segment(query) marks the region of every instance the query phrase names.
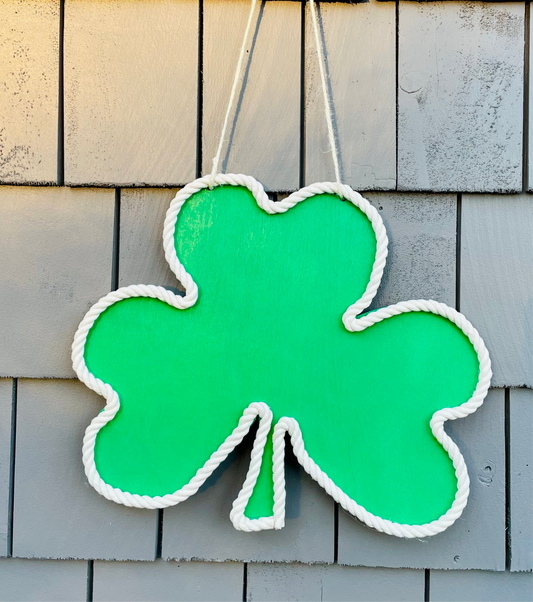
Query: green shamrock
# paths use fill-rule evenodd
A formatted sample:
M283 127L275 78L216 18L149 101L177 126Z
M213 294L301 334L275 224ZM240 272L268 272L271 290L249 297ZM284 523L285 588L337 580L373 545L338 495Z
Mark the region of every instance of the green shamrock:
M469 483L463 457L443 429L444 421L466 416L482 404L491 377L489 357L481 338L464 316L437 301L411 301L363 314L376 292L385 264L387 239L380 215L366 200L346 186L320 184L304 188L280 203L270 202L260 184L248 176L218 175L213 189L208 177L197 180L179 192L166 217L164 239L167 260L186 289L185 298L157 286L135 285L108 294L91 309L78 329L73 346L73 365L80 379L107 399L107 405L86 430L83 455L89 482L105 497L127 505L154 508L170 506L190 497L241 440L256 419L260 420L247 479L230 516L237 528L250 531L283 527L285 498L283 460L286 431L300 463L346 510L380 531L408 538L439 533L455 521L467 502Z

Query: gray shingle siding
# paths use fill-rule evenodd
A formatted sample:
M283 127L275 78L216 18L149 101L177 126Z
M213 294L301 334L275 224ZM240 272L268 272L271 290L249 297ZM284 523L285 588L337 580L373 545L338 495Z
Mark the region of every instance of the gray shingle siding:
M246 534L233 530L228 514L246 473L250 444L235 451L191 500L162 512L131 509L104 500L87 483L80 458L83 431L103 401L74 379L69 357L72 337L87 308L112 288L140 282L180 287L165 263L161 242L164 215L175 188L210 168L248 8L241 0L161 0L117 1L0 0L0 82L0 255L3 267L0 287L0 600L533 600L533 200L528 146L532 121L529 117L529 4L522 2L371 2L353 5L322 3L320 12L343 180L366 194L385 220L390 240L390 258L374 307L414 298L433 298L462 310L484 336L494 364L493 389L477 414L446 426L466 457L471 480L471 499L461 519L444 533L425 541L395 539L370 530L347 515L291 460L287 468L287 525L283 531ZM333 177L309 18L299 2L263 2L254 35L223 169L253 174L274 194Z

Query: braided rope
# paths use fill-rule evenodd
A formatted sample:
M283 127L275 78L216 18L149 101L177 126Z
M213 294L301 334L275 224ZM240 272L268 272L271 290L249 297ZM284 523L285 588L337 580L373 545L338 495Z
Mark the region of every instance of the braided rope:
M210 175L197 179L178 192L167 212L163 232L164 253L171 269L185 287L185 295L181 297L162 287L151 285L134 285L121 288L108 294L92 306L78 327L72 346L73 367L82 382L107 400L103 411L94 418L86 431L83 442L82 455L88 481L100 494L110 500L128 506L152 509L175 505L193 496L212 473L242 441L258 417L259 426L252 450L248 474L229 515L236 529L247 531L283 528L285 520L285 476L284 471L285 433L289 434L295 456L311 477L348 512L366 524L387 534L407 538L431 536L443 531L459 518L467 502L469 491L469 479L466 465L458 447L444 431L444 422L470 415L482 404L488 390L492 373L488 352L478 332L462 314L442 303L422 300L404 302L357 317L371 302L379 287L386 260L388 241L384 225L378 212L367 200L347 186L329 182L313 184L294 193L279 203L270 200L259 182L250 176L235 174L217 174L213 181ZM434 436L447 452L453 463L458 484L457 492L451 508L437 520L424 525L403 525L373 515L344 493L307 454L299 424L294 418L282 417L275 426L273 436L274 511L272 516L251 520L243 515L258 478L266 442L272 426L272 412L266 404L255 401L246 408L233 431L186 485L173 493L153 497L125 492L104 482L97 471L94 456L96 437L101 428L114 418L120 407L119 397L112 387L90 373L85 363L84 352L88 334L97 319L108 307L127 298L142 297L155 298L177 309L185 309L196 304L199 289L177 257L174 240L177 218L183 204L195 193L213 185L243 186L250 190L260 207L269 214L283 213L306 199L319 194L335 194L351 202L369 218L376 236L376 254L370 279L363 296L347 309L343 316L343 323L349 331L358 332L392 316L410 312L429 312L448 319L464 332L476 350L480 366L478 383L470 400L458 407L438 410L429 422Z

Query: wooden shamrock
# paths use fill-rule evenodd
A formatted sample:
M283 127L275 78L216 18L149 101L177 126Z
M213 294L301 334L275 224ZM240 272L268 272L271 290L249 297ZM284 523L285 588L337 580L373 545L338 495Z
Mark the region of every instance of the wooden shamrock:
M284 459L285 435L288 431L295 455L307 472L349 512L377 530L401 537L422 537L443 531L459 517L468 498L469 484L464 458L444 430L444 421L467 416L483 403L490 381L490 361L483 341L467 319L453 309L433 301L409 301L364 314L379 286L387 253L387 237L379 213L350 187L324 183L304 188L278 204L269 200L260 184L249 176L218 175L212 190L206 176L179 191L166 216L164 240L167 261L187 290L183 297L161 287L136 284L111 293L95 304L81 323L73 344L73 364L80 380L106 398L106 406L87 429L82 452L89 483L108 499L130 506L161 509L189 498L244 437L258 416L260 420L247 477L230 516L236 528L248 531L283 527L285 506Z

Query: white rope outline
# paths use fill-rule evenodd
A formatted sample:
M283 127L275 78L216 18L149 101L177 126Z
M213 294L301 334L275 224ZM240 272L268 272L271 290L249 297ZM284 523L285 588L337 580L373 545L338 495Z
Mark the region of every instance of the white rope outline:
M480 369L477 385L471 398L458 407L442 409L434 413L430 422L432 433L448 454L454 466L458 487L453 504L447 512L438 519L422 525L399 524L373 515L342 491L310 457L305 449L303 436L297 421L290 417L281 417L274 428L273 448L274 511L272 516L253 519L245 517L244 512L259 475L265 444L272 425L272 412L266 404L254 402L245 409L235 429L188 483L174 493L153 497L125 492L104 482L97 471L94 458L95 441L99 430L114 418L120 407L119 397L112 387L90 373L83 358L88 333L101 313L116 302L133 297L147 297L156 298L178 309L185 309L196 304L199 289L177 257L174 241L174 233L179 212L186 200L200 190L211 187L211 175L197 179L179 191L167 211L163 234L165 255L170 267L185 288L185 296L181 297L162 287L151 285L133 285L111 292L100 300L88 311L77 330L72 347L73 367L80 381L106 399L104 410L94 418L86 431L83 442L83 461L88 481L98 492L109 500L129 506L152 509L176 505L192 496L220 464L242 440L258 416L259 428L254 443L246 479L229 515L236 529L248 531L283 528L285 520L285 482L284 467L285 433L289 434L295 456L306 472L336 501L348 512L369 526L387 534L405 538L418 538L435 535L445 530L459 518L468 500L470 483L464 458L457 446L444 431L444 422L468 416L481 406L489 388L492 373L489 355L482 338L466 317L454 309L436 301L418 300L402 302L357 318L358 314L370 304L379 286L386 260L388 241L384 224L378 212L367 200L347 186L329 182L310 185L275 203L268 198L261 184L251 176L230 174L217 174L214 185L244 186L251 191L259 207L270 214L283 213L308 198L323 193L339 194L360 209L370 220L377 239L376 254L370 279L363 296L348 308L343 316L343 322L348 331L359 332L392 316L410 312L427 312L445 317L461 329L473 345L478 357Z

